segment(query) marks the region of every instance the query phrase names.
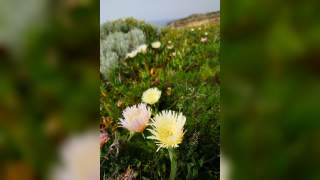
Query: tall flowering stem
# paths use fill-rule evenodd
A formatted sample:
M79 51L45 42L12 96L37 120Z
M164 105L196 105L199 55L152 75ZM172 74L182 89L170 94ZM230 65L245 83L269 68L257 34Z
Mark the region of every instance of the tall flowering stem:
M177 161L175 152L173 148L168 148L169 155L171 164L171 168L169 180L174 180L176 175L177 169Z
M152 139L154 139L158 147L157 152L160 148L164 148L168 149L171 165L171 170L169 180L174 180L176 175L177 169L177 164L176 155L174 149L177 148L182 141L185 132L184 132L183 128L186 121L186 117L181 113L179 113L169 110L164 110L153 118L150 123L151 127L152 128L148 129L151 133L152 135L147 138Z
M130 132L130 134L127 140L129 142L135 133L136 132Z

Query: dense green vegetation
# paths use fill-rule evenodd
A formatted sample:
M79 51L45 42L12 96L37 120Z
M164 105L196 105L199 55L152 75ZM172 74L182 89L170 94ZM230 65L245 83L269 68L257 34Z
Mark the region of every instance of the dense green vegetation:
M145 140L142 134L135 134L132 139L128 142L129 131L118 126L119 119L124 108L141 102L142 93L149 88L156 87L163 92L158 103L153 106L160 110L169 109L181 112L187 117L185 127L186 131L183 141L177 149L178 169L177 175L178 179L219 179L220 135L220 80L219 76L220 72L219 51L220 41L219 26L209 25L192 29L172 29L166 28L159 30L148 24L131 19L102 24L100 41L117 32L127 33L133 29L139 29L143 31L145 36L145 43L149 45L146 54L140 53L133 58L118 58L114 66L110 66L107 76L101 76L101 96L100 101L101 131L107 133L110 139L101 147L100 178L114 179L130 175L140 179L166 179L170 172L170 163L167 150L163 148L156 153L157 147L152 140ZM152 48L149 44L155 41L161 41L161 47L157 49ZM143 135L150 136L149 132L145 130Z

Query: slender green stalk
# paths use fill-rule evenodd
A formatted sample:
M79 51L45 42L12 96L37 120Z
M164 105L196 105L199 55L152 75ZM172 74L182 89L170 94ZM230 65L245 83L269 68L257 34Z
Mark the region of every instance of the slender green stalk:
M169 151L169 155L171 164L171 168L169 180L174 180L176 175L177 169L177 163L176 156L175 152L173 148L169 148L168 151Z
M127 140L129 142L132 137L133 137L134 133L135 132L130 132L130 134Z
M155 115L158 114L158 105L157 104L153 104L152 106L151 104L151 112L153 116L157 116Z

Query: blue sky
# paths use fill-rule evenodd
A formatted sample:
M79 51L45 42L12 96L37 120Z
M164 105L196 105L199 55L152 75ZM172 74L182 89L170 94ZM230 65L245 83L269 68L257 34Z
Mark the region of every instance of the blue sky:
M211 11L215 11L220 10L220 0L100 0L100 24L108 20L113 20L126 17L133 17L141 20L150 21L148 22L163 20L170 20L185 17L192 14L197 13L203 13Z

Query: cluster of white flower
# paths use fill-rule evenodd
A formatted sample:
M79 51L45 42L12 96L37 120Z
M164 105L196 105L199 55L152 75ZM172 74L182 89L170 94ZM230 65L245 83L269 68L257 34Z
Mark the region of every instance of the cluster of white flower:
M204 37L201 37L200 41L203 43L206 43L208 40L208 32L205 32L204 35Z
M161 96L161 91L157 88L150 88L143 93L142 97L142 101L143 103L129 107L126 108L123 112L123 118L120 119L120 125L125 128L129 130L131 132L143 132L145 128L148 124L151 117L151 109L146 105L148 104L152 105L159 101L159 100Z
M158 149L163 148L173 148L177 147L182 141L184 133L183 128L186 118L182 113L178 113L170 110L165 110L155 115L150 124L149 123L151 116L151 108L147 107L147 104L152 105L158 102L161 96L161 91L157 88L151 88L142 93L142 101L143 103L126 108L123 112L123 118L120 118L120 126L129 130L132 134L138 132L142 133L149 124L152 127L148 130L153 134L147 138L154 139L158 145Z
M170 50L174 48L174 44L173 46L172 41L168 41L167 49L168 48Z
M149 47L145 44L141 44L143 45L138 46L136 49L129 53L128 52L125 58L127 59L128 58L134 58L137 54L141 53L145 54L147 51L147 47Z
M133 58L139 54L140 53L141 53L145 54L147 51L148 45L144 44L143 44L139 46L135 49L129 53L127 53L125 57L126 59L129 58ZM161 42L157 41L152 43L151 42L151 47L155 49L157 49L161 47Z
M116 32L108 34L106 37L102 37L100 41L100 72L106 79L110 71L114 67L118 64L118 60L125 57L129 51L138 47L142 52L144 47L139 45L144 44L145 44L146 39L144 34L142 30L135 28L126 33L120 32Z
M201 37L200 41L203 43L209 42L208 41L208 34L210 33L206 32L204 33L204 37ZM193 28L191 28L190 31L193 32L196 30ZM201 31L202 29L203 28L199 27L198 30Z

